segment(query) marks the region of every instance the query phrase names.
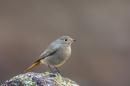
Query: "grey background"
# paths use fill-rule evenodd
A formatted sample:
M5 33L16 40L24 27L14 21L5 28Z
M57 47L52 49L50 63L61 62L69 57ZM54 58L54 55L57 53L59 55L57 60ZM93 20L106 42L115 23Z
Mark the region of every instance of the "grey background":
M75 81L82 86L130 86L130 0L116 0L112 1L112 0L107 1L103 0L58 0L0 0L0 84L4 83L8 79L16 75L24 73L23 71L36 61L41 53L43 52L50 43L61 36L68 35L78 40L72 44L72 54L70 58L63 66L59 67L63 75ZM35 72L39 72L39 73L48 71L48 69L45 65L41 65L30 71Z

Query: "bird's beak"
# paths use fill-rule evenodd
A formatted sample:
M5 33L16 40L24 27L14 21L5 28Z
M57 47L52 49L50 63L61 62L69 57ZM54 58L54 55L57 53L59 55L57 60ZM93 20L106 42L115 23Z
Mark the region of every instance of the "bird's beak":
M76 41L76 39L73 39L73 41Z

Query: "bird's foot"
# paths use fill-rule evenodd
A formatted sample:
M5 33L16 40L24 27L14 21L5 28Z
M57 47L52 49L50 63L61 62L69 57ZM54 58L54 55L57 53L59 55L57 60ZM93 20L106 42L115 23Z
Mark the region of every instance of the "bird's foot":
M56 71L51 72L53 71L49 72L51 73L59 75L57 74L60 74L63 78L64 76L60 73L62 72Z

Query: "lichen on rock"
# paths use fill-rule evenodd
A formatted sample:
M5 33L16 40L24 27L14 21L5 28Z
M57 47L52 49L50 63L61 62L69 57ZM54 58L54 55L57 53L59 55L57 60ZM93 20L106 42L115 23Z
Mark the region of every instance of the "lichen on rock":
M79 86L78 84L71 80L67 78L62 77L59 73L55 72L57 73L44 72L46 73L39 73L29 72L27 73L18 75L14 77L9 80L8 80L3 84L0 86Z

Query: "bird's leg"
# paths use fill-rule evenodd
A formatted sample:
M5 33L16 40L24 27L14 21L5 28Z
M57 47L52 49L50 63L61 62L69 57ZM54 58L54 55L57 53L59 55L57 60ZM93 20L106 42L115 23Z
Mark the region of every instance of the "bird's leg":
M49 68L52 73L54 72L48 64L48 66Z
M60 73L61 73L56 66L55 68L59 74Z
M58 68L54 66L58 73L63 77L63 76L60 71L59 69L58 71Z

